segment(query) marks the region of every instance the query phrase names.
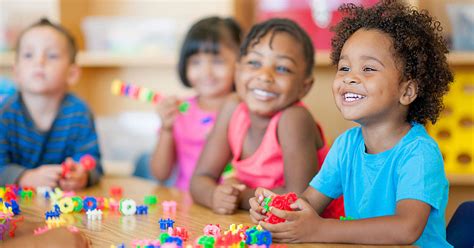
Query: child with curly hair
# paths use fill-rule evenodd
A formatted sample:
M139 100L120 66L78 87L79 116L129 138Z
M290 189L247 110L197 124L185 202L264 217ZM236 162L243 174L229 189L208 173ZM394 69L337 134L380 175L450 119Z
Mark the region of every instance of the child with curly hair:
M448 182L445 175L442 156L436 143L428 134L423 125L428 121L435 123L443 106L442 99L453 79L445 55L448 51L441 35L440 23L436 21L425 11L418 11L397 1L383 1L368 10L354 5L344 5L339 9L347 15L334 29L336 34L332 42L333 49L331 59L338 69L333 85L333 93L336 104L345 119L354 121L360 125L347 131L337 138L326 158L321 170L313 179L301 198L292 206L295 211L269 210L274 214L288 221L274 225L263 222L262 198L274 194L269 190L259 189L250 201L252 220L272 232L274 240L282 242L312 242L378 244L413 244L423 247L450 247L445 238L445 210L448 199ZM347 221L320 218L320 214L328 203L343 194L346 216L353 220Z

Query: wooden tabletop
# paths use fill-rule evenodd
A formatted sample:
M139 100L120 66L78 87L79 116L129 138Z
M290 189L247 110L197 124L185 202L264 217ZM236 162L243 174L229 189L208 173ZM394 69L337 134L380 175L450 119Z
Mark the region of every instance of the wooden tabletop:
M208 209L193 203L190 194L176 189L161 187L152 182L132 177L104 177L98 185L77 193L81 196L109 197L109 188L116 186L123 187L123 197L134 199L139 205L143 204L145 195L156 195L158 199L158 205L149 208L148 215L125 216L105 210L101 221L88 221L85 213L62 214L67 222L77 227L91 239L94 247L107 247L123 243L130 248L130 242L135 239L155 239L161 234L158 222L160 218L169 217L175 220L174 226L186 227L191 237L186 244L191 244L197 238L202 235L204 226L208 224L220 224L226 231L231 224L241 224L253 227L247 211L240 211L233 215L217 215ZM38 196L31 200L22 200L21 205L22 213L25 217L25 221L38 223L38 225L45 226L44 213L52 208L50 201ZM162 211L161 202L166 200L173 200L177 202L177 211L175 215L164 216ZM366 245L313 244L293 244L288 247L371 247L377 247Z

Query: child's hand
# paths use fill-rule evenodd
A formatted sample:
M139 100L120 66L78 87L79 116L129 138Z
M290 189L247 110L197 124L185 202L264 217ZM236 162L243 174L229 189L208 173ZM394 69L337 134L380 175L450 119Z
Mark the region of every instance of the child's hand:
M164 130L171 130L173 126L174 122L175 119L179 112L179 108L178 108L180 103L179 99L173 96L172 96L165 98L158 103L157 108L157 112L161 120L161 129Z
M232 185L226 184L224 185L218 185L214 191L213 196L213 202L212 207L213 211L219 214L233 214L239 206L240 196L241 192L247 187L242 184L234 184Z
M23 187L25 186L34 187L43 186L56 187L58 186L58 182L61 176L62 170L61 166L57 165L43 165L37 168L26 170L19 179L18 182L19 186Z
M45 247L86 247L92 247L91 242L82 232L72 232L68 230L68 229L64 227L56 228L39 235L34 239L37 240L37 245L41 244Z
M308 202L300 198L290 206L290 207L296 211L287 211L274 208L270 208L270 212L277 216L287 220L283 223L273 224L261 221L259 223L262 227L272 233L272 240L283 243L294 243L311 242L311 237L317 236L317 229L322 228L322 223L323 219L318 215Z
M87 186L88 174L88 172L81 165L77 164L75 166L71 166L70 170L67 174L66 173L65 178L59 180L59 186L64 190L68 191L81 189Z
M258 187L255 192L255 197L250 198L249 202L250 206L249 213L250 211L250 216L253 223L257 224L267 218L266 214L266 210L263 208L264 204L264 198L273 196L275 193L267 189Z

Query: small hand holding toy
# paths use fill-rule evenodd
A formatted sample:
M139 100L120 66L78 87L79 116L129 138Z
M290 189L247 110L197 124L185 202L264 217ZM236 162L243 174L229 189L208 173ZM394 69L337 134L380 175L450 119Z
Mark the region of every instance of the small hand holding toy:
M75 162L72 158L67 158L62 164L62 175L61 173L62 178L65 178L67 174L69 174L72 170L76 169L74 167L78 166L82 166L82 167L85 171L89 171L95 168L96 164L96 161L94 157L90 155L87 154L83 156L80 159L79 163Z
M273 207L281 210L292 211L294 210L289 206L294 203L295 203L298 198L296 194L294 192L290 192L290 193L283 195L274 195L270 197L266 197L264 200L265 206L264 204L264 209L266 210L268 218L264 221L273 224L274 224L286 221L285 220L271 213L270 208Z

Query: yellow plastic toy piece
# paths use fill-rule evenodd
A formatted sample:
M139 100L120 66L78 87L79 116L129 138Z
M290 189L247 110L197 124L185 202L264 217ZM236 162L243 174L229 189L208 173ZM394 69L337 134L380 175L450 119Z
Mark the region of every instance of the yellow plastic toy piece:
M445 107L438 121L435 125L429 125L428 128L430 134L437 142L441 150L445 164L446 173L457 174L474 174L474 83L474 73L464 74L457 74L448 94L444 100Z

